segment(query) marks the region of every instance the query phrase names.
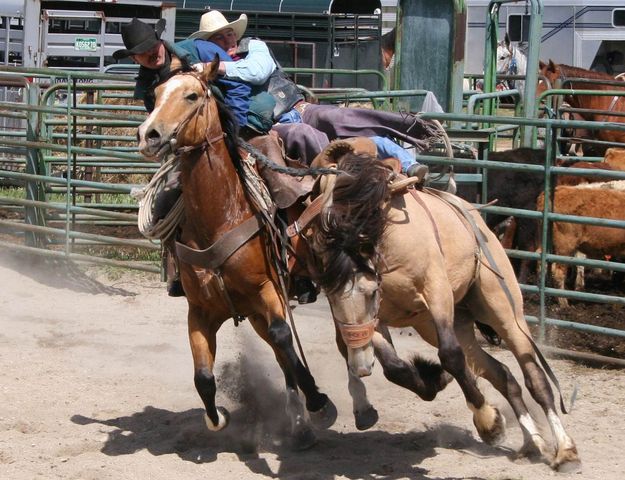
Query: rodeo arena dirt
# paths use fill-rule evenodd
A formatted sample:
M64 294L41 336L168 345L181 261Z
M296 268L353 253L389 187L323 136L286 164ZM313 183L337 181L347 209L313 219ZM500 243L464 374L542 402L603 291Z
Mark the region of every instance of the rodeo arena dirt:
M236 327L230 320L219 330L216 368L217 402L230 412L230 424L221 432L210 432L205 425L205 409L195 389L187 328L187 301L183 298L169 298L159 275L80 266L42 257L13 254L0 251L0 367L3 377L0 400L0 478L13 480L50 479L242 479L436 479L533 480L564 478L621 480L625 474L622 449L625 444L625 386L618 360L625 359L625 347L619 339L548 327L544 343L553 347L613 357L613 364L554 356L552 350L546 350L570 413L561 417L566 430L575 441L582 463L581 470L570 473L553 472L547 459L531 461L517 454L524 441L516 417L503 397L484 379L478 382L488 402L500 409L507 423L507 437L497 446L486 445L477 434L462 392L453 381L429 403L386 380L379 363L365 380L371 401L380 419L370 430L360 431L355 427L345 362L336 348L332 316L325 297L310 305L293 305L296 326L307 361L319 387L338 407L338 420L328 429L315 431L317 443L305 451L294 451L290 444L283 376L270 349L255 333L248 320ZM625 321L623 306L573 301L566 311L568 320L620 329ZM409 329L393 329L392 337L401 358L418 352L437 362L437 352ZM623 285L604 272L587 271L585 290L622 295ZM523 385L519 363L504 346L496 347L481 341L483 349L509 367ZM536 315L536 298L526 296L526 313ZM540 409L524 390L524 399L539 419ZM549 304L548 316L556 316L560 308L555 301ZM546 439L552 438L546 421L538 426Z
M508 405L485 381L480 384L489 400L501 409L507 421L508 436L501 446L490 447L478 439L460 388L453 382L431 402L421 401L413 394L386 381L378 364L367 381L371 401L381 417L377 425L368 431L358 432L354 425L345 364L334 343L334 330L325 299L295 309L295 318L308 363L320 387L338 405L338 420L330 429L316 432L318 443L307 451L293 452L286 443L282 376L269 348L255 334L247 321L236 327L230 321L220 330L217 369L218 403L231 410L231 424L222 432L208 432L203 419L203 408L193 385L193 370L187 336L185 298L169 298L157 275L128 273L113 280L97 269L84 272L73 267L3 255L0 264L0 366L2 374L0 413L0 478L16 480L42 478L87 479L262 479L522 479L533 480L557 478L621 479L625 470L622 449L625 444L625 384L620 370L587 366L575 361L550 358L550 364L558 377L567 403L574 399L571 413L562 420L576 442L582 461L581 474L554 473L546 463L515 459L522 442L517 422ZM422 351L435 359L436 352L409 331L392 332L399 353ZM516 360L503 348L485 347L520 379Z
M370 430L360 431L355 427L345 362L336 348L332 316L325 297L310 305L293 305L296 325L307 361L319 387L338 407L338 420L328 429L315 431L317 443L305 451L294 451L290 444L283 376L270 349L254 332L248 320L236 327L230 320L219 330L216 369L217 403L230 411L230 424L220 433L206 429L204 407L195 389L187 328L187 300L168 297L164 284L156 274L112 271L1 251L0 258L0 366L3 377L0 400L0 478L13 480L50 479L239 479L436 479L533 480L564 478L621 480L625 474L622 449L625 444L625 384L618 361L625 358L622 340L548 327L544 343L553 347L613 357L615 365L546 354L571 413L561 416L564 426L575 441L582 463L581 472L555 473L546 460L530 460L517 454L524 441L516 417L503 397L484 379L478 382L488 402L500 409L507 423L507 437L497 446L489 446L478 437L459 384L452 382L430 403L386 380L379 363L365 380L371 401L380 419ZM568 320L621 329L625 318L623 306L573 301L566 311ZM392 337L401 358L418 352L437 362L437 352L409 329L393 329ZM587 271L585 290L622 296L623 286L604 272ZM484 349L511 369L513 375L523 383L519 364L507 349L480 342ZM526 296L526 313L536 315L536 298ZM524 390L524 399L539 419L540 409ZM552 436L546 421L538 426L546 439ZM560 308L555 301L549 304L549 315L556 316Z

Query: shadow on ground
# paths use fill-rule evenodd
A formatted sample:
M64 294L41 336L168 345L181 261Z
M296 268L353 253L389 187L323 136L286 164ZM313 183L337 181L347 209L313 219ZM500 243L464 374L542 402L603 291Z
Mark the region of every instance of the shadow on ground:
M17 252L9 254L4 253L0 255L0 264L29 277L37 282L50 287L68 289L78 292L96 294L101 294L127 296L137 295L127 290L106 285L88 276L76 263L64 259L43 257L38 255L31 255Z
M332 430L317 431L318 443L309 450L297 452L289 449L286 418L278 422L262 422L246 406L232 412L230 425L222 432L209 432L203 423L204 410L198 409L176 412L149 406L142 411L128 416L105 419L97 419L75 414L71 419L75 424L85 425L95 423L113 428L101 452L109 456L129 455L144 449L157 456L175 454L185 461L201 464L216 461L219 453L233 453L255 474L269 478L314 480L331 480L338 476L351 479L375 477L387 480L406 478L436 480L421 465L425 459L438 455L436 448L461 450L478 458L497 456L511 456L511 451L491 447L475 439L468 430L441 423L428 430L393 433L373 430L365 432L340 433ZM278 470L274 471L261 453L269 453L277 457ZM275 409L283 409L283 405L274 405Z

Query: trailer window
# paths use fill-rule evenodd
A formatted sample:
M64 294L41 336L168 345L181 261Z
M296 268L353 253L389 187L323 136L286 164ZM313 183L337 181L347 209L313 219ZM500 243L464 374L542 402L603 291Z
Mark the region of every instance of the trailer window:
M511 41L518 42L529 42L529 37L530 15L510 15L508 18L507 32Z
M613 12L613 26L618 27L625 27L625 9L615 9Z
M14 17L0 17L0 29L6 29L8 23L11 30L23 30L23 19Z
M101 19L69 19L55 18L50 20L49 29L49 33L60 33L64 34L71 33L79 33L83 34L88 33L100 33L101 23Z

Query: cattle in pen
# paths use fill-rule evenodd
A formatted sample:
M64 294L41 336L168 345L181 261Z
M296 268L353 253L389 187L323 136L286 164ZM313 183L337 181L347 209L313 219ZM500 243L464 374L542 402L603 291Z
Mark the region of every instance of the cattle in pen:
M560 186L556 187L551 211L559 214L618 220L625 220L625 180L572 186ZM611 258L625 258L625 228L610 227L564 222L554 222L552 240L554 255L571 256L582 254L590 258L598 259ZM566 265L553 263L551 268L551 272L555 288L563 289L568 269ZM544 211L544 195L540 194L537 203L537 210ZM568 307L568 300L562 297L557 300L562 307Z

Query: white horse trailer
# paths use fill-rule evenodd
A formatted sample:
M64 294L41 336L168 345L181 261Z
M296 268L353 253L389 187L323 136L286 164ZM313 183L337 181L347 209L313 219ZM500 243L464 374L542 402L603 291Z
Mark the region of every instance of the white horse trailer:
M0 65L10 65L17 66L21 65L22 61L23 29L23 14L24 0L3 0L0 4Z
M541 35L540 58L545 61L551 58L556 62L588 69L604 71L615 75L625 71L625 0L542 0L543 8L543 25ZM480 74L484 68L484 52L487 11L489 0L464 0L467 7L467 25L465 49L465 73ZM509 33L512 41L521 43L527 40L529 22L528 11L528 1L520 0L518 2L501 4L499 37L503 39L505 32ZM384 30L388 32L394 25L393 19L396 14L397 0L382 0Z
M543 24L540 41L540 58L545 61L552 59L556 62L588 69L602 71L615 75L625 71L625 0L543 0ZM483 69L484 38L489 0L469 0L467 10L468 25L466 42L465 71L469 73L480 73ZM502 4L500 11L500 39L507 32L513 42L524 42L528 40L529 19L525 1Z
M23 67L46 67L62 69L101 71L109 64L116 63L112 57L112 53L123 46L120 31L121 24L130 22L134 16L148 23L154 23L161 18L166 19L166 27L162 39L173 41L175 25L175 3L159 0L99 0L88 1L66 0L61 2L49 0L22 0L24 12L23 49Z

